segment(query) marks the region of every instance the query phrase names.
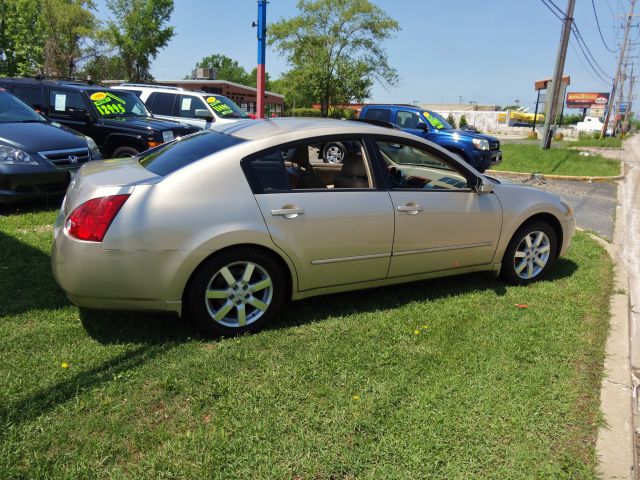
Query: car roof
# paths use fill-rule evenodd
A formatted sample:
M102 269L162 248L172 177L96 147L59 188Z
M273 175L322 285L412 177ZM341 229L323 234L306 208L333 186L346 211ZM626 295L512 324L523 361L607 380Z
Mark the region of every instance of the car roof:
M354 121L308 117L281 117L279 118L268 118L257 120L253 119L243 120L230 124L220 126L215 129L222 133L249 140L257 140L269 137L284 135L305 130L315 130L314 135L365 134L381 134L406 136L401 132L388 128Z

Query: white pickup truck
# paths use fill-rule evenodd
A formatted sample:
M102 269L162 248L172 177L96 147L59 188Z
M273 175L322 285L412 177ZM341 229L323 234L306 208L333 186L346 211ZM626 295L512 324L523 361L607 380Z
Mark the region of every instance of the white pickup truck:
M578 132L598 132L602 131L603 124L598 117L592 117L588 116L581 122L577 123L576 128Z

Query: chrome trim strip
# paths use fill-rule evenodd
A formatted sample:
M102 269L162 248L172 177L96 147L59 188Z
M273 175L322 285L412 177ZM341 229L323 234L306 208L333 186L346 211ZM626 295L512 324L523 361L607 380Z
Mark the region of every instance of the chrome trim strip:
M358 256L347 257L343 257L328 259L312 260L311 263L313 265L318 265L335 263L360 260L380 258L391 257L392 253L382 253L380 254L374 254Z
M80 153L89 154L89 149L86 147L80 147L78 148L70 149L56 150L46 151L36 152L39 154L44 156L49 155L67 154Z
M393 252L392 256L398 256L419 254L453 250L459 250L466 249L492 246L492 242L480 242L482 243L471 244L455 245L449 246L437 247L425 249L404 251L397 252Z

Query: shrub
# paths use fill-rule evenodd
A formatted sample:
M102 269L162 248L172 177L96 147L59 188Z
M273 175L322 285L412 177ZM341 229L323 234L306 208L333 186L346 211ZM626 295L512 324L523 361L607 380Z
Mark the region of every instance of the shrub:
M564 135L562 133L558 133L554 136L554 140L557 141L562 141L564 139Z
M527 136L528 139L533 140L537 140L538 138L538 133L535 131L530 131Z
M461 128L461 129L467 126L468 126L468 122L465 115L462 115L459 122L459 128Z
M321 117L321 111L316 109L310 108L295 108L290 111L290 115L292 116L301 117Z
M451 112L450 112L447 118L446 119L449 124L455 129L457 128L455 118Z

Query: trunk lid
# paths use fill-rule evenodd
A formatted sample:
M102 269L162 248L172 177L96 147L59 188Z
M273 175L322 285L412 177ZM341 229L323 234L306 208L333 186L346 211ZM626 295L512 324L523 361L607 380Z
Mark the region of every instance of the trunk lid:
M65 216L86 201L97 196L122 194L131 192L136 185L155 183L162 178L141 166L138 160L133 158L89 162L79 169L70 183L67 192L63 206Z

